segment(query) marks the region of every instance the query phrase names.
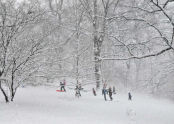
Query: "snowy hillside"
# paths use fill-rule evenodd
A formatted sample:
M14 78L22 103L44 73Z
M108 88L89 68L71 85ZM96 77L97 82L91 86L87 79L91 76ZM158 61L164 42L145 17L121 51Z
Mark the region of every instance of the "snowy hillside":
M94 97L91 92L82 92L82 97L78 99L74 97L74 91L70 90L66 93L61 93L55 92L56 88L37 87L35 88L30 87L28 88L20 88L16 95L15 102L7 104L3 102L3 98L4 97L0 96L0 124L174 124L174 117L173 119L174 112L174 105L171 101L163 100L157 100L148 96L138 95L133 94L133 101L127 101L127 94L117 94L113 96L115 100L111 101L104 101L103 97L98 91L98 96Z

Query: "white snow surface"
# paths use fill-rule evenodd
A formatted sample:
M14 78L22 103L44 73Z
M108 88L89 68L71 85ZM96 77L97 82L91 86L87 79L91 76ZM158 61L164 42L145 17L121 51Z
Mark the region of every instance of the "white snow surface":
M74 98L74 90L69 90L65 93L66 92L56 92L56 88L50 87L45 87L34 87L20 88L17 93L13 103L6 104L3 99L3 95L0 95L0 124L174 124L174 104L172 101L161 99L156 99L149 96L143 95L139 95L133 94L133 101L127 101L127 94L121 94L117 93L117 94L113 96L115 100L111 101L105 101L100 91L96 97L92 95L92 92L81 92L83 97L79 98Z

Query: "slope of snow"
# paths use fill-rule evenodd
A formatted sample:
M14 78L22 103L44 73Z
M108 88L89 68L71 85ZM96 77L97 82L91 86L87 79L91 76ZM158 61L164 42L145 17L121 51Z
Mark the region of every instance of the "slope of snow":
M7 104L3 102L3 98L4 97L0 96L0 124L61 124L120 124L174 124L174 117L173 119L174 111L174 105L171 101L163 100L157 100L153 98L147 96L141 95L133 95L133 101L127 101L127 94L118 94L113 96L115 100L111 101L104 101L103 96L98 93L98 97L94 97L91 92L82 92L82 97L78 99L74 97L74 91L70 90L65 93L61 93L55 92L56 88L37 87L35 88L29 87L31 88L21 88L17 93L15 98L15 102Z

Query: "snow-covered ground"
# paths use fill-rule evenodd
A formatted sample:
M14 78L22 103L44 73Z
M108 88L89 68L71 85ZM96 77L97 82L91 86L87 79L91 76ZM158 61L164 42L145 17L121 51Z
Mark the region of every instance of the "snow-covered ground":
M82 97L79 99L74 97L74 91L70 90L66 93L61 93L55 92L56 88L44 87L36 87L34 88L30 87L27 88L21 88L17 93L15 98L15 102L7 104L3 102L3 98L4 97L0 96L0 124L174 124L174 103L171 101L159 99L159 100L146 96L142 95L137 95L133 94L133 101L127 101L127 94L120 94L114 95L114 101L104 101L103 96L100 94L96 97L93 96L91 92L82 92Z

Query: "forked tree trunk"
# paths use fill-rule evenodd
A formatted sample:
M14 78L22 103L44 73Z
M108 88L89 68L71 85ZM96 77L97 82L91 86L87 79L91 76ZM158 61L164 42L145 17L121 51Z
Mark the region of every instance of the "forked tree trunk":
M4 90L1 85L1 80L0 83L0 89L4 96L6 103L10 102L9 101L9 100L8 96Z
M11 97L11 101L15 100L14 99L15 93L17 92L12 92Z

